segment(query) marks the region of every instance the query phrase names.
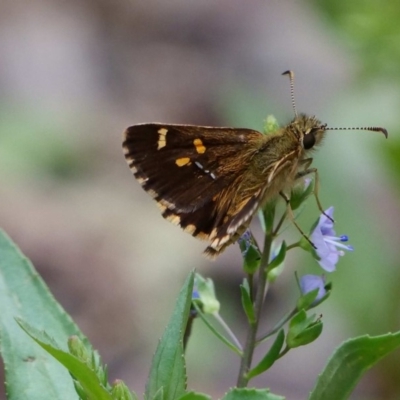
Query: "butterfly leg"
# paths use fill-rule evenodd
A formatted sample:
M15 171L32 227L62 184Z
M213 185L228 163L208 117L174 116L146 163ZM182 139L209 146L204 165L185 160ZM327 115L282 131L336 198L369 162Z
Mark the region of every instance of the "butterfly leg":
M331 217L326 214L324 210L320 201L318 193L319 191L319 174L317 168L309 168L310 165L312 161L312 158L311 158L304 160L305 168L303 171L298 172L298 173L295 178L297 180L305 176L310 174L314 174L314 180L315 184L314 185L314 189L313 193L317 203L317 206L321 213L326 216L330 221L335 222L334 221Z
M287 209L287 213L288 217L298 230L303 237L307 240L314 249L316 249L316 247L306 234L301 228L295 220L295 215L294 217L293 211L290 204L290 200L288 196L284 193L280 192L281 197L285 200Z

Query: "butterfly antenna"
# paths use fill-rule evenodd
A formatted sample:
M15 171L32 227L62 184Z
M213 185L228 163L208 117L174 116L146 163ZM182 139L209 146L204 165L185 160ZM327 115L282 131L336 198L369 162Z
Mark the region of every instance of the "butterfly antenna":
M325 130L363 130L370 131L379 132L383 133L386 138L388 137L388 133L386 129L381 127L358 127L334 128L325 127Z
M290 90L292 106L296 119L298 116L298 115L295 102L294 91L294 72L290 70L283 72L282 75L288 75L290 80Z

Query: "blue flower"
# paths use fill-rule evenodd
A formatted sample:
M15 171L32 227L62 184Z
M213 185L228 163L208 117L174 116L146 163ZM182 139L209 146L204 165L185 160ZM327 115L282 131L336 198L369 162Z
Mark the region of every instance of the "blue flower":
M304 295L316 289L318 289L318 293L314 301L314 303L320 300L326 293L325 284L325 280L324 276L313 275L309 274L310 275L305 275L300 278L300 289L303 295Z
M196 300L200 299L200 295L196 286L194 288L193 286L192 296L192 300Z
M348 237L345 235L338 237L333 228L334 223L328 217L333 217L334 208L331 207L325 211L325 214L321 214L317 225L311 235L311 240L316 247L316 253L319 259L317 260L320 265L325 271L330 272L334 271L340 255L341 256L345 255L343 250L354 251L353 247L348 245L342 244L348 241Z
M238 242L240 246L243 258L244 257L247 255L247 254L251 245L251 241L252 237L251 231L248 229L246 229L246 230L238 240Z

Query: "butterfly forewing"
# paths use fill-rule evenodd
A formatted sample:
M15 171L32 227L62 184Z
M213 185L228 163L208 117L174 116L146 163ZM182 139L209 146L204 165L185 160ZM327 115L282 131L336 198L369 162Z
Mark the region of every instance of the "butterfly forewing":
M261 192L257 186L244 191L240 190L250 165L263 140L263 135L256 131L248 129L219 128L183 125L141 124L126 129L123 146L127 161L135 176L144 188L159 204L165 218L199 238L210 241L212 246L218 250L233 238L235 233L253 214L259 203Z

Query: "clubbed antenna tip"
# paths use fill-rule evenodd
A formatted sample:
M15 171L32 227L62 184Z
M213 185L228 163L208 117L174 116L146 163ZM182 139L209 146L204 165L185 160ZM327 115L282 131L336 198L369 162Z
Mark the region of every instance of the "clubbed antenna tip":
M388 139L388 131L384 128L382 128L378 127L377 130L378 131L383 133L386 139L387 137Z
M369 131L380 132L384 134L385 138L388 138L388 133L386 129L381 127L354 127L338 128L334 128L326 127L325 130L364 130Z

